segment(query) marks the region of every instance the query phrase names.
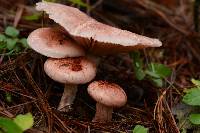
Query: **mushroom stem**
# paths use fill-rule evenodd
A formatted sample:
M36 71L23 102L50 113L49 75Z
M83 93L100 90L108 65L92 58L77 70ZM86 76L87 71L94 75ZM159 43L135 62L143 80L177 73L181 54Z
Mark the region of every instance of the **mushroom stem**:
M96 112L95 116L92 121L95 122L102 122L102 123L111 121L112 117L113 108L111 107L109 107L97 102L96 105Z
M63 112L67 112L71 109L71 105L73 102L75 98L77 90L77 85L71 84L65 84L64 91L58 107L58 110Z

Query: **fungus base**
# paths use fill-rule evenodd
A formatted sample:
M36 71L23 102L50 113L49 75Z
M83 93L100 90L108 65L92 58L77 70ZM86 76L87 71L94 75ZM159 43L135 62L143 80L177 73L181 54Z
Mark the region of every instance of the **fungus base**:
M63 94L60 102L58 108L58 110L64 112L68 112L71 108L71 106L76 96L77 90L77 85L65 84L65 86Z
M100 103L96 103L96 112L95 116L92 121L95 122L102 122L102 123L111 121L112 117L113 108L111 107L106 106Z

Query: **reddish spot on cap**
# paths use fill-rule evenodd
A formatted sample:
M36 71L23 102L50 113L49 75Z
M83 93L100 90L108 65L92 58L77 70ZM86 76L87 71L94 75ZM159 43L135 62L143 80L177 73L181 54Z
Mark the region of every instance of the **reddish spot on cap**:
M85 54L85 53L82 47L80 46L74 41L68 37L61 31L55 28L40 28L35 30L29 35L27 40L28 44L31 48L39 53L48 57L57 58L71 57L75 57L84 56Z
M127 98L126 94L122 88L118 85L114 83L109 83L105 81L94 81L89 85L87 90L88 90L89 95L98 102L107 106L118 107L120 107L126 104Z
M83 84L88 82L92 80L96 75L96 66L94 62L85 57L75 57L73 58L65 58L59 59L51 58L47 59L47 60L44 65L44 69L47 75L54 80L62 83L75 84Z

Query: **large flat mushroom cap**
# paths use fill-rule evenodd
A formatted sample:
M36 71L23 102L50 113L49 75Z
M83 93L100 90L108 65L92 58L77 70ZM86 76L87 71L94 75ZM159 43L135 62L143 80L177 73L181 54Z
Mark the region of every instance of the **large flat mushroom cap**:
M66 36L65 35L63 32L55 28L40 28L35 30L29 35L27 40L28 44L31 48L39 53L48 57L57 58L71 57L75 57L84 56L85 54L85 53L82 47L77 44L77 43L70 38Z
M119 29L99 22L86 15L86 14L75 8L59 4L47 2L40 2L38 3L37 4L36 9L40 11L45 11L48 15L49 13L49 17L59 24L64 27L67 32L76 40L82 45L89 51L90 51L94 54L100 55L117 53L122 52L127 52L132 51L136 49L139 49L149 47L159 47L163 44L157 39L155 39L136 34L128 31Z
M126 104L127 98L126 94L122 88L118 85L114 83L109 83L105 81L95 81L91 83L90 84L87 89L90 96L98 102L104 105L112 107L120 107Z
M47 59L45 63L44 64L44 69L47 75L54 80L60 82L60 83L75 84L83 84L88 82L92 80L96 75L96 66L94 62L85 57L75 57L71 58L65 58L59 59L51 58Z

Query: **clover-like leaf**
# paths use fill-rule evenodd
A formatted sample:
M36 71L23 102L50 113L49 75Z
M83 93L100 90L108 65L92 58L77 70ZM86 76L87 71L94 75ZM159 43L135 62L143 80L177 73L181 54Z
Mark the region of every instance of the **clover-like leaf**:
M192 124L199 125L200 123L200 114L190 114L189 119Z
M2 34L0 34L0 42L2 42L6 41L6 36Z
M200 99L200 88L198 87L194 87L196 88L192 88L186 91L186 93L183 98L182 101L187 104L190 105L196 106L194 105L200 106L200 101L199 103Z
M148 128L144 128L146 127L140 125L136 125L132 132L133 133L147 133L148 132Z
M9 26L5 29L5 34L11 37L17 37L19 34L19 29L18 31L15 27Z
M154 85L158 87L162 87L163 85L163 80L160 78L150 78L150 79L153 83Z
M7 42L7 46L6 46L8 50L10 50L14 49L15 46L18 40L17 38L13 39L11 38L7 38L6 41Z
M170 68L162 64L156 63L151 63L148 65L148 69L147 70L154 73L155 75L160 77L161 78L165 78L171 75L172 71Z
M191 81L194 85L199 86L200 86L200 81L199 80L191 79Z
M143 63L141 59L140 58L140 53L138 52L133 52L131 53L130 54L130 55L133 60L133 67L135 75L138 80L140 80L144 79L145 75L145 73L143 69Z
M17 115L15 119L14 120L15 123L24 131L32 127L33 125L34 120L33 119L33 115L32 117L31 113L28 113L24 115L19 114L21 115Z
M3 131L3 132L8 133L22 133L23 132L21 128L12 120L8 118L6 118L0 117L0 129L4 130Z
M27 48L28 46L27 39L25 38L23 38L18 41L18 42L22 44L22 47Z

